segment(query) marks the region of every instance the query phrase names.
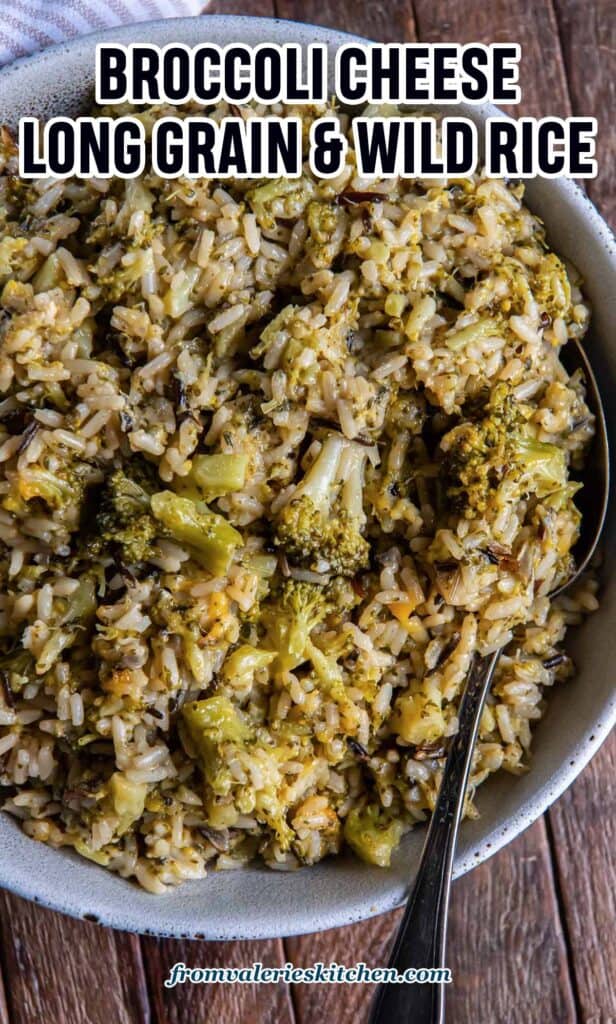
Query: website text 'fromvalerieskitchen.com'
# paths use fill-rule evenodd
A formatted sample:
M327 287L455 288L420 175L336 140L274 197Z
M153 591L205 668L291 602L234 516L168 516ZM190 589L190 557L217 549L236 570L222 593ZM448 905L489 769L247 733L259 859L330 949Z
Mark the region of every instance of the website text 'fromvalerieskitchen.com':
M189 967L183 963L176 963L171 967L168 978L164 982L165 987L172 988L179 984L219 984L223 983L240 984L275 984L279 983L310 984L375 984L380 983L409 984L451 983L452 977L450 968L410 968L401 974L393 968L368 966L362 962L347 966L332 962L328 964L317 962L307 967L298 967L289 962L279 966L268 966L258 962L242 967Z

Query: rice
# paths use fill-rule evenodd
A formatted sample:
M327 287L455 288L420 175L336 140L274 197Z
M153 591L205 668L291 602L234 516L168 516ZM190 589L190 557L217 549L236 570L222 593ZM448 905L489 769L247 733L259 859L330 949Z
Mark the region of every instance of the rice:
M466 812L476 816L475 790L491 773L529 768L532 725L544 712L548 690L574 673L563 645L567 628L597 608L596 583L590 576L556 601L548 596L569 573L579 524L570 472L580 470L594 429L580 374L568 375L558 356L567 339L583 337L590 317L576 273L551 252L518 184L487 179L366 181L355 176L353 153L335 181L317 181L306 168L298 181L163 181L150 172L139 180L19 182L14 143L4 130L0 147L3 220L0 236L0 553L4 585L0 598L0 795L29 836L57 847L65 846L153 892L260 858L273 870L289 870L350 848L367 860L385 866L405 830L426 819L434 803L471 658L505 646L481 721ZM119 473L132 512L109 511ZM311 501L309 530L299 512L315 479L329 482ZM267 113L300 115L307 125L326 108L274 108ZM218 488L198 475L232 466L233 480ZM140 113L148 132L155 117L196 110L163 107ZM224 534L226 557L215 565L208 541ZM172 519L180 511L199 525L191 532ZM220 120L230 112L223 103L207 113Z

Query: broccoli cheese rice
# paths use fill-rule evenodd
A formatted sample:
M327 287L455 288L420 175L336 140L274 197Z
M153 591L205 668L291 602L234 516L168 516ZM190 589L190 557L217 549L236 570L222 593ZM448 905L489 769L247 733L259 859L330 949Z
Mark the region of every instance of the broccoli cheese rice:
M481 177L456 180L365 180L356 176L352 144L339 178L259 181L164 180L148 173L138 180L18 180L15 142L3 131L0 159L0 802L34 840L69 849L154 891L261 857L273 869L290 869L350 849L365 860L385 867L405 831L426 818L433 806L472 655L504 648L481 722L466 812L475 815L475 790L492 772L528 770L533 724L543 714L547 691L574 671L563 645L567 628L597 606L592 579L552 602L550 592L569 575L579 524L574 479L594 430L579 372L569 377L559 358L562 346L585 333L589 316L575 272L548 248L542 224L524 205L522 185ZM148 133L157 117L196 109L138 108ZM323 109L300 107L266 111L302 116L305 132ZM207 112L216 119L265 111L221 105Z

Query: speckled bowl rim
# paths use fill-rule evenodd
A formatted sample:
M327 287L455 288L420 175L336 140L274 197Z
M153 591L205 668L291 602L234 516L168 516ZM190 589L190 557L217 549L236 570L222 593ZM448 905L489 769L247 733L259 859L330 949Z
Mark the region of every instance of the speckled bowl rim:
M188 882L166 897L153 897L67 851L55 851L26 838L8 815L0 815L0 886L46 907L116 928L148 934L213 940L258 939L311 932L352 923L393 909L403 902L410 863L417 863L423 837L417 829L403 843L389 872L371 868L349 858L336 858L292 874L272 872L257 865L232 874L233 884L228 884L229 873L213 873L200 882ZM52 47L34 56L22 58L0 71L0 110L3 89L19 83L20 77L72 59L84 49L102 41L172 41L181 38L194 45L198 22L203 28L200 39L210 31L215 39L327 42L332 48L358 36L317 26L278 19L221 15L147 22L101 31ZM469 822L463 830L454 872L457 878L485 860L525 830L563 793L598 750L616 721L616 698L611 684L589 719L565 744L554 769L543 770L543 776L513 811L500 820L498 811L484 818L485 828ZM566 208L572 222L582 222L610 283L605 296L616 294L616 240L586 195L573 182L561 180L548 183L553 202ZM460 111L479 120L500 112L487 104L473 107L448 108L451 113ZM616 372L611 370L607 379L601 376L607 394ZM222 888L221 899L210 899ZM599 355L611 345L599 346Z

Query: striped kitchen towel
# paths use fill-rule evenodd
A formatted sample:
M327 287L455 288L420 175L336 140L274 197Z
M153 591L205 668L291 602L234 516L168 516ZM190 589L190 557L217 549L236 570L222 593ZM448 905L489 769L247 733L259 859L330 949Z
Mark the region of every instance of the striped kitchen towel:
M204 0L0 0L0 66L51 45L97 30L135 22L168 17L179 17L199 14L205 5Z

